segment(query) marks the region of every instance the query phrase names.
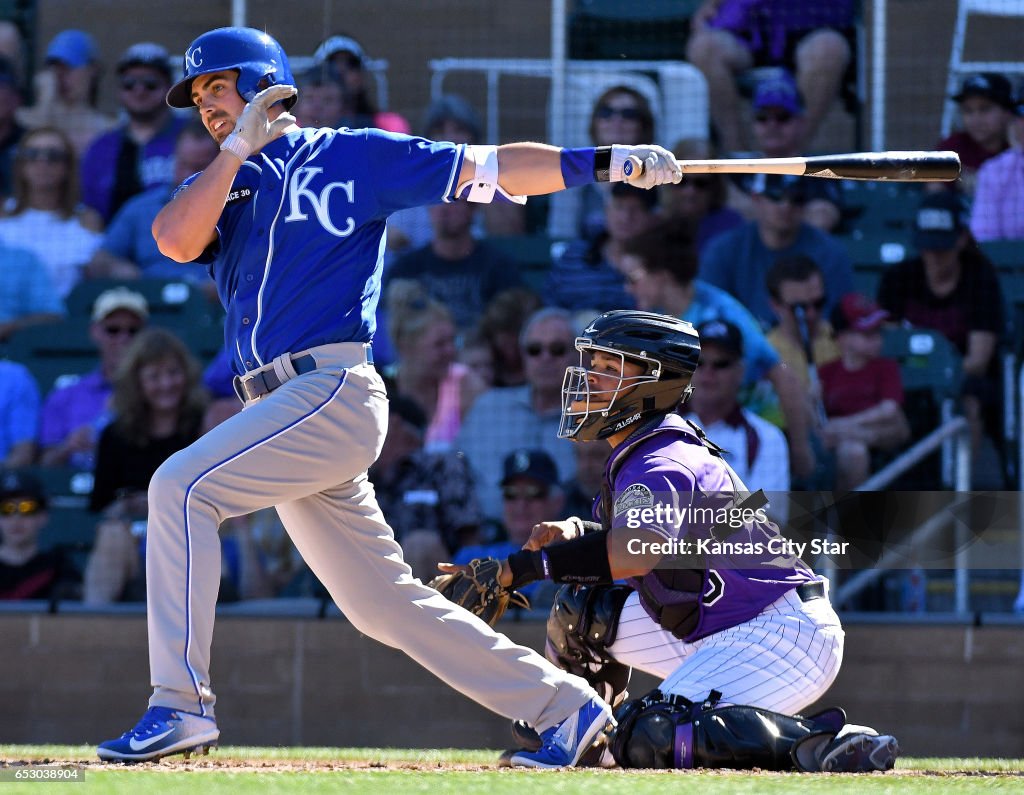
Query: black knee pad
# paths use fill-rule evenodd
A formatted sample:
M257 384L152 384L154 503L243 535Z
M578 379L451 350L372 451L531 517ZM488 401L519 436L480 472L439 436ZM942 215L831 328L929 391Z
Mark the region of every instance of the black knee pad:
M615 642L619 618L625 601L633 589L621 585L581 586L563 585L556 594L547 624L546 657L562 669L586 679L611 705L624 696L631 669L613 660L606 650Z

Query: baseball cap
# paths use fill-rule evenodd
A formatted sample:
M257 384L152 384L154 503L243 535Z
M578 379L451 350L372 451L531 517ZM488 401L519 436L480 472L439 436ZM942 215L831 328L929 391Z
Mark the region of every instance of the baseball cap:
M126 287L115 287L100 293L93 303L92 320L99 322L115 311L120 309L129 310L145 320L149 315L148 304L144 296Z
M325 62L334 55L340 52L349 52L361 62L366 58L365 52L360 44L353 38L343 35L336 35L328 38L318 46L313 56L314 62L320 64Z
M45 58L46 62L60 62L72 67L81 67L96 60L97 49L94 39L84 31L76 29L67 29L58 33L50 42L47 48Z
M535 480L547 486L558 485L559 481L557 466L554 460L544 450L532 449L519 449L511 453L504 459L503 468L503 477L499 485L503 486L513 479L523 477Z
M850 293L843 296L832 312L831 321L835 333L850 330L865 332L876 330L889 318L889 313L866 296L856 293Z
M776 74L759 82L755 88L752 102L752 106L755 112L764 108L775 107L780 108L793 115L801 115L803 111L803 103L797 85L791 74L785 70L779 70Z
M5 470L0 473L0 501L8 500L19 497L29 498L38 502L42 508L46 507L47 497L41 482L35 477L29 473L17 470Z
M783 198L805 199L807 192L806 184L801 177L787 174L783 175L777 174L755 174L750 181L749 186L750 193L761 195L776 201Z
M162 46L152 42L140 42L130 46L119 58L116 69L119 74L130 67L137 66L144 66L157 69L165 74L170 79L172 75L168 51Z
M971 96L982 96L1003 107L1009 109L1013 108L1012 88L1009 80L1001 74L993 72L983 72L966 77L962 83L959 93L951 98L958 103Z
M424 133L429 136L433 130L439 127L446 121L452 121L467 129L470 140L477 141L482 138L482 127L479 115L466 99L458 95L452 94L445 94L432 101L425 114L423 126Z
M744 349L742 334L738 327L727 321L719 319L714 319L698 325L696 329L702 349L707 344L717 345L737 357L742 357Z
M966 210L959 196L950 190L926 194L915 215L914 242L918 249L939 250L947 250L954 247L961 233L967 225Z

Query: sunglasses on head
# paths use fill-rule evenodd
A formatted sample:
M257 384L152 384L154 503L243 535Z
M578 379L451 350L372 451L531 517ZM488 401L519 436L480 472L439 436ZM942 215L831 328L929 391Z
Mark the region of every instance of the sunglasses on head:
M18 500L10 500L0 503L0 515L6 516L19 515L31 515L41 511L41 505L39 501L27 498Z
M67 161L68 157L68 153L62 149L42 147L28 147L20 150L19 155L21 159L26 161L58 163Z
M140 330L140 326L111 324L105 324L103 327L105 333L110 336L119 336L123 335L131 337L135 336Z
M562 357L567 353L568 347L565 343L559 342L553 342L546 345L539 342L531 342L526 344L525 349L525 353L531 357L539 357L545 350L551 357Z
M765 124L770 123L784 124L789 122L793 117L793 115L785 112L770 113L768 112L760 112L755 115L755 120L759 123Z
M822 311L826 304L826 298L823 296L812 301L802 302L796 302L787 304L787 308L791 311L795 311L800 310L806 312L812 310L818 312Z
M628 107L618 108L606 105L600 105L595 112L595 118L604 120L612 118L616 116L628 121L641 121L643 118L643 113L637 108Z
M121 90L130 91L140 86L147 91L153 91L163 86L161 81L155 78L126 77L121 79L120 84Z
M530 484L532 485L508 486L503 487L503 498L510 501L519 499L526 500L534 500L546 498L548 495L548 491L545 487L538 484Z

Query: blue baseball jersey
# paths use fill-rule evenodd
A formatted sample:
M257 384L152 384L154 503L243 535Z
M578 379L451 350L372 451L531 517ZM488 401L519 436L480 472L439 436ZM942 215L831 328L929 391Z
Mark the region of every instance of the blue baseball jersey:
M276 356L330 343L372 341L380 289L387 216L400 209L452 200L465 147L373 129L297 129L275 140L241 165L217 224L217 238L196 261L208 264L226 310L225 337L234 372L241 374L271 362ZM192 176L178 190L185 189L198 175Z
M628 580L639 592L642 606L656 621L660 606L695 604L697 611L691 630L683 640L692 641L750 620L787 591L818 578L800 559L781 554L767 541L780 536L775 524L752 522L745 528L728 529L730 544L748 543L756 546L741 548L739 552L718 552L725 547L715 544L714 523L700 518L704 512L694 509L722 507L736 492L725 461L710 450L683 418L672 412L655 427L643 430L616 446L605 468L606 485L612 496L610 526L649 530L667 542L686 540L688 548L679 550L688 563L703 561L703 570L691 583L701 591L672 591L656 571ZM601 520L601 503L595 503L595 518ZM657 506L673 509L655 513Z

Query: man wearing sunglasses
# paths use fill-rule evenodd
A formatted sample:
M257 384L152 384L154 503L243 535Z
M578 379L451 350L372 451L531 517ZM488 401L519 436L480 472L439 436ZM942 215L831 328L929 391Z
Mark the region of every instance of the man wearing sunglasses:
M40 428L41 463L48 466L70 466L83 469L92 469L98 436L109 417L114 375L128 346L148 320L148 304L143 295L125 287L117 287L101 292L94 302L89 334L100 355L97 368L68 384L57 387L47 396L43 406Z
M133 44L124 52L117 64L118 94L125 121L114 129L96 138L82 156L81 181L83 203L97 211L106 223L110 222L115 212L131 197L146 190L171 183L173 177L175 141L185 120L174 116L164 101L172 76L168 52L161 46L150 41Z
M773 263L784 257L800 254L809 256L820 266L825 282L826 308L829 312L839 297L854 290L852 265L844 246L832 236L806 223L803 216L807 195L804 179L795 176L761 174L751 182L754 220L719 236L709 243L702 256L699 277L732 294L744 304L766 329L774 325L778 319L771 306L765 280L767 272Z
M0 600L77 598L77 585L81 578L60 549L41 551L39 544L40 535L49 520L46 494L40 482L28 473L16 470L0 471Z

